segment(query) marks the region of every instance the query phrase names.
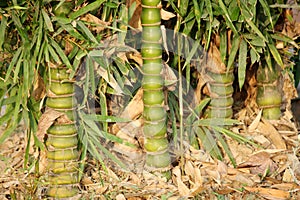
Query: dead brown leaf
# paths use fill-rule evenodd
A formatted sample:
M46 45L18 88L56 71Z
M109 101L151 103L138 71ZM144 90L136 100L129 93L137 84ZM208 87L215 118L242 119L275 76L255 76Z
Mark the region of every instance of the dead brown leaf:
M257 194L262 196L267 199L272 200L284 200L289 198L290 196L289 192L281 190L273 189L258 187L257 188L251 187L244 187L245 189L246 190L250 192L257 193Z
M281 135L280 134L272 124L266 120L262 119L262 122L259 123L257 127L257 131L263 135L269 138L274 146L278 149L286 149L286 145Z
M51 108L47 108L45 112L42 115L39 121L38 125L37 138L41 141L43 141L45 135L47 131L51 126L57 118L62 117L60 116L64 115L63 113L55 110Z
M262 174L264 175L268 169L271 173L275 172L275 171L278 166L273 161L270 156L271 155L266 152L260 152L250 156L248 160L238 165L238 168L250 168L251 175L252 174Z

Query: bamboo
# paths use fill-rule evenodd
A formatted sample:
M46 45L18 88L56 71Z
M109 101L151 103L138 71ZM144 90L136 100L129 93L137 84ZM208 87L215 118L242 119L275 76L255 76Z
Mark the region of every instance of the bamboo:
M49 175L48 176L49 187L47 192L47 196L55 199L72 198L78 194L78 189L77 185L79 181L78 178L78 163L79 153L77 149L78 140L77 136L77 132L75 124L74 109L75 104L74 97L74 88L73 81L69 79L69 75L68 70L64 67L58 67L54 68L50 68L50 71L48 97L46 103L47 107L54 109L61 112L65 113L68 119L61 120L57 119L53 125L47 130L48 137L46 143L47 150L48 168Z
M145 138L145 142L144 146L147 153L146 160L146 169L154 173L156 171L161 172L168 177L170 176L170 166L169 143L166 137L167 136L166 117L166 112L163 106L164 102L163 86L162 69L163 69L162 62L162 51L161 44L162 36L160 28L161 17L160 14L160 8L161 4L160 0L142 0L142 11L141 20L143 28L142 37L142 45L141 52L143 60L143 64L142 68L143 74L143 82L142 80L144 109L143 115L144 121L144 126L143 130Z
M270 68L266 65L261 64L258 69L257 74L257 96L256 101L258 105L263 111L262 115L266 119L276 120L280 118L281 114L280 106L282 101L280 92L278 86L278 81L279 75L278 70L274 67L275 68Z

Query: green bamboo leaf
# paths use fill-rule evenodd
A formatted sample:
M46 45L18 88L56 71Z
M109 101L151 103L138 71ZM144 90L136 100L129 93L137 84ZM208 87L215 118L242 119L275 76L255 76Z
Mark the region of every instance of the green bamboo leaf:
M261 32L255 24L250 20L246 19L246 21L248 24L257 35L262 39L263 39L264 42L268 42L268 40L266 38Z
M5 31L7 24L7 18L5 16L1 15L2 19L1 17L0 32L0 48L1 52L3 50L2 46L5 40Z
M1 133L0 138L0 144L1 144L14 132L17 127L17 125L12 125L8 127Z
M225 128L217 126L214 126L213 128L220 133L221 133L241 143L247 143L252 145L256 147L258 147L260 146L250 140L246 138L239 134L237 134Z
M46 13L44 9L42 9L42 14L47 28L50 32L54 32L54 29L50 18L47 13ZM38 21L43 21L41 19Z
M220 0L218 1L221 8L225 15L226 20L228 23L230 28L231 28L235 35L239 35L237 30L236 29L236 28L233 24L227 9L225 5L222 0Z
M283 68L284 65L280 54L277 49L273 43L268 43L268 46L271 53L278 65Z
M72 36L79 40L85 40L85 39L72 25L68 24L59 24L61 25L61 29L58 30L55 35L59 35L61 31L65 30L66 31Z
M37 40L35 44L35 48L33 57L34 55L35 59L39 53L43 51L41 51L41 46L43 35L43 20L39 20L39 25L37 31L35 33L36 37L37 35ZM41 64L38 61L37 65Z
M256 37L250 41L251 45L255 46L264 47L266 46L265 40L264 42L260 37Z
M270 7L269 3L265 0L259 0L259 1L263 8L264 12L266 12L267 16L269 19L272 29L274 28L274 26L271 13L270 11Z
M206 127L215 126L231 126L241 123L237 120L224 118L225 119L221 118L210 118L206 119L201 119L196 121L193 125L194 126L208 126Z
M53 46L56 51L63 62L66 66L67 67L70 69L74 69L73 68L68 58L65 54L64 52L58 43L51 38L49 38L52 46Z
M226 63L227 51L227 33L226 29L224 30L220 33L220 47L221 59L223 63Z
M231 69L232 69L233 64L235 60L235 58L237 54L239 47L240 41L240 37L238 36L234 36L232 41L232 45L230 50L227 66L227 71Z
M195 41L195 42L192 47L191 51L189 53L186 58L186 60L184 64L182 69L183 69L188 65L195 54L199 49L200 43L200 41Z
M200 10L200 7L197 0L193 0L194 8L194 12L195 16L198 26L198 30L200 30L201 24L201 16L202 10ZM203 4L205 2L203 1L199 3Z
M198 137L201 141L205 149L205 150L209 152L211 156L220 160L224 159L223 158L220 149L219 149L216 141L212 135L212 134L209 129L208 129L204 127L195 127L195 131Z
M89 4L74 12L69 15L69 18L73 20L74 20L78 17L83 15L89 12L99 8L106 0L98 0L94 1L95 2Z
M272 34L270 35L273 39L281 41L288 43L289 43L294 46L298 49L300 48L298 44L291 38L285 35L277 33L278 34Z
M21 48L17 48L19 49L15 52L11 62L10 63L6 73L5 80L6 83L10 77L12 71L17 62L19 62L20 59L21 61L22 53L21 55L22 51L22 47L19 47Z
M16 83L18 82L16 81L20 78L19 74L23 59L24 59L24 53L24 49L22 49L23 51L22 51L20 56L17 62L15 67L14 72L13 82Z
M251 64L253 64L259 60L259 53L258 55L254 48L251 48L250 51Z
M229 158L234 167L236 167L236 162L234 157L228 145L224 139L220 134L218 131L214 131L214 135L215 135L218 141L222 146L226 154L226 156L227 154Z
M87 38L96 44L97 44L99 43L92 33L90 31L85 25L82 21L77 21L77 24L84 33L86 34Z
M57 63L61 63L61 61L58 55L51 45L47 44L46 48L47 50L47 52L49 52L51 56L52 59Z
M242 40L240 45L239 52L238 69L238 73L239 87L241 91L242 87L244 84L246 76L247 59L247 42L244 40Z
M181 13L183 17L187 15L186 14L188 10L189 0L183 0L179 1L180 3L179 7L180 13Z

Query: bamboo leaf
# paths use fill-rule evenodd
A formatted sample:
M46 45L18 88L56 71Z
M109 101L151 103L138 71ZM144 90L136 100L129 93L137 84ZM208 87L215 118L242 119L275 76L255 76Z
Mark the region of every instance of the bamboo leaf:
M239 47L240 42L240 38L239 36L235 36L232 41L232 45L230 50L227 66L227 71L229 71L232 67L235 60L235 58L237 54Z
M47 28L50 32L54 32L53 26L50 18L47 13L46 13L44 9L42 9L42 14ZM41 21L43 20L38 20Z
M208 126L206 127L215 126L232 126L236 124L239 124L239 121L238 120L222 118L210 118L206 119L201 119L197 121L192 125L195 126Z
M66 66L67 67L70 69L74 69L73 68L68 58L65 54L61 47L59 47L61 46L57 44L56 41L55 41L51 38L49 38L51 42L51 44L54 48L63 62Z
M5 31L7 24L7 18L5 16L1 15L2 19L1 17L0 32L0 50L3 50L2 46L5 40Z
M216 141L213 137L209 129L208 129L204 127L195 127L196 129L196 133L198 137L201 141L206 151L207 151L214 157L220 160L224 159L223 158L220 149L219 149Z
M272 29L274 28L273 20L272 19L272 15L271 15L269 3L265 0L259 0L259 1L263 8L264 12L266 12L267 15L269 19Z
M263 39L264 42L268 42L268 40L266 38L261 32L255 24L250 20L246 19L246 21L248 24L257 35L262 39Z
M268 43L268 46L271 53L278 65L282 68L284 67L284 65L280 54L277 49L273 43Z
M270 35L273 39L282 41L288 43L289 43L294 46L298 49L300 48L298 44L291 38L285 35L281 34L272 34Z
M226 29L224 30L220 33L220 47L221 59L223 63L226 63L227 51L227 33Z
M221 8L225 15L226 20L228 23L230 28L231 28L235 35L239 35L237 30L236 29L236 28L233 24L227 9L225 5L222 0L220 0L218 1Z
M69 18L73 20L77 18L78 17L83 15L100 7L106 0L98 0L94 1L95 2L89 4L74 12L69 15Z
M227 154L229 158L234 167L236 167L236 162L234 157L228 145L224 139L220 134L218 131L214 131L214 135L215 135L218 141L222 146L226 154L226 156Z
M246 76L247 59L247 42L244 40L242 40L240 46L239 52L238 69L238 78L240 91L242 88L242 87L244 84Z
M92 33L90 31L85 25L82 21L77 21L77 24L84 33L86 34L87 38L96 44L97 44L99 43Z
M18 61L22 59L20 57L22 56L21 52L22 54L22 47L19 47L21 48L17 48L19 49L15 52L11 62L10 63L6 73L5 80L6 83L10 77L10 75L13 69L17 62L20 62Z

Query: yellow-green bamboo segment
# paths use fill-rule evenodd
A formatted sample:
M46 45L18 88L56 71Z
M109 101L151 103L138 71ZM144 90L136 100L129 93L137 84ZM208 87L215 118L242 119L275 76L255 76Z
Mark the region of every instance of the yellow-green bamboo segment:
M280 118L281 114L280 106L282 101L280 92L278 87L279 81L278 83L279 76L278 69L274 68L270 68L265 64L261 64L258 69L257 74L257 96L256 101L258 105L263 111L262 115L265 119L276 120Z
M143 59L143 67L142 65L143 79L142 83L143 91L144 113L143 111L144 124L143 133L144 131L145 142L144 146L147 153L146 156L146 170L153 172L157 171L161 172L165 175L169 175L170 164L169 145L167 138L166 116L166 112L163 106L164 102L163 86L162 69L163 69L162 62L162 47L161 49L162 36L160 28L161 19L160 10L161 4L160 0L142 0L142 11L141 20L143 29L142 36L142 44L141 51Z
M75 106L74 99L74 81L69 79L68 69L62 66L58 67L51 67L50 71L48 94L46 103L47 107L67 114L57 119L54 123L47 131L47 138L46 145L47 149L48 171L48 180L49 186L47 192L47 197L55 199L61 199L72 198L78 194L78 163L79 153L77 149L78 140L77 136L77 132L74 120L74 113L73 111Z
M233 86L232 86L234 78L233 71L231 70L227 71L229 72L224 71L220 71L216 70L208 69L207 76L208 74L209 80L208 84L210 91L210 96L211 100L208 108L205 114L207 118L231 118L233 114L232 108L233 102L232 93L233 95Z

